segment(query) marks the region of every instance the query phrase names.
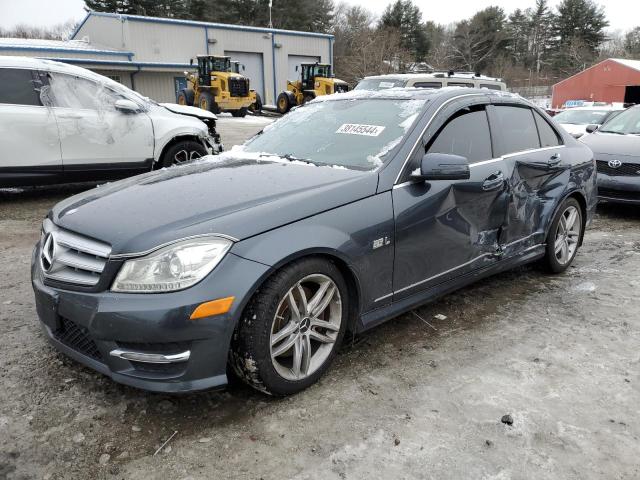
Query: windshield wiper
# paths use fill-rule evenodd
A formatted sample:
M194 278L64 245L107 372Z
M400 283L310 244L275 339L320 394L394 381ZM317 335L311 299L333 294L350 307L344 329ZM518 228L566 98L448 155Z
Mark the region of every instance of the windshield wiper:
M307 159L297 157L292 154L288 153L282 154L272 154L268 153L266 154L261 154L260 157L276 156L277 157L285 159L291 162L297 161L306 163L318 166L322 164L318 163L317 163Z
M602 133L609 133L621 135L625 135L624 133L616 131L608 130L597 130L597 132Z

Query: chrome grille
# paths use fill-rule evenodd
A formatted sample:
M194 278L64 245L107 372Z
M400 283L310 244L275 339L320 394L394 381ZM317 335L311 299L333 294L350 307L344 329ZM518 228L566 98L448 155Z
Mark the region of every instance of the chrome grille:
M86 286L93 286L97 284L103 271L111 251L111 246L60 228L48 219L44 219L40 255L40 263L45 279Z
M621 163L618 167L614 168L610 166L607 161L597 160L597 171L606 175L611 176L640 176L640 163Z

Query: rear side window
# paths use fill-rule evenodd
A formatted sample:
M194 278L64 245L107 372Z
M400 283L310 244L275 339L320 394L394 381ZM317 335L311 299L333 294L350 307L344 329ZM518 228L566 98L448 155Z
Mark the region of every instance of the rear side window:
M437 89L442 88L442 83L440 82L415 82L412 86L416 88L432 88Z
M503 106L496 106L492 108L495 113L494 118L497 124L494 131L498 136L498 155L504 155L527 150L540 148L540 142L538 137L538 133L532 110L527 107Z
M451 81L446 84L449 86L454 86L463 87L474 88L474 84L473 83L459 82L451 82Z
M467 108L454 114L436 136L426 150L427 153L442 153L459 155L467 158L471 163L492 158L491 139L486 112L483 108L474 110Z
M549 124L541 115L534 111L534 115L538 130L540 141L542 147L550 147L557 146L561 143L557 134L553 128Z
M479 88L484 88L492 90L501 90L501 86L496 84L482 84L482 82L479 86Z
M39 96L34 87L32 72L31 70L17 69L10 69L0 68L0 84L3 88L0 88L0 104L28 105L33 106L41 106Z

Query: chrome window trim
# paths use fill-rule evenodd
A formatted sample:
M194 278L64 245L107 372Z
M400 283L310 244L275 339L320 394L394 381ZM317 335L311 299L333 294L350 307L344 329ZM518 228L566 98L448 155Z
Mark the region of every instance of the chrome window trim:
M184 241L206 237L223 238L235 243L240 241L236 238L229 235L218 233L211 233L209 234L200 234L181 238L164 243L145 251L110 255L108 259L125 259L145 256L167 246Z

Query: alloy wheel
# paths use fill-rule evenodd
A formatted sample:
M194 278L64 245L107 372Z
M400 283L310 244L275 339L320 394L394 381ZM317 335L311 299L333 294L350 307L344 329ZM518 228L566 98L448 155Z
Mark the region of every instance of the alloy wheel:
M197 151L190 151L183 149L177 152L174 156L174 160L173 164L176 165L185 163L196 159L201 158L201 154Z
M574 206L570 205L563 212L558 223L555 238L554 250L557 261L563 266L570 262L578 246L582 225L579 210Z
M310 376L322 366L332 352L340 330L342 321L342 305L339 289L333 280L322 274L313 274L305 277L288 290L279 303L272 323L270 339L270 352L272 364L279 375L288 380L297 381Z

